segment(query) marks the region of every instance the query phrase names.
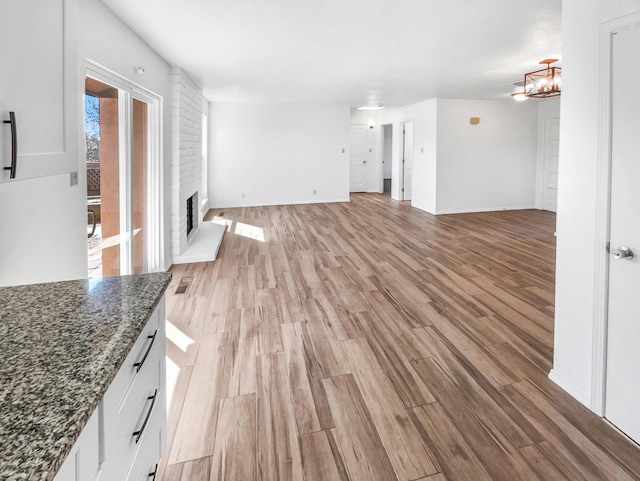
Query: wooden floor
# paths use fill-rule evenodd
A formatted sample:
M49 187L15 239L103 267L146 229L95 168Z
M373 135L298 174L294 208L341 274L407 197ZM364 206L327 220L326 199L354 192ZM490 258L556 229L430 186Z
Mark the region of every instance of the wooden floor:
M554 295L555 215L536 210L433 216L379 194L356 194L351 203L226 209L209 212L231 223L216 262L174 266L167 307L169 331L168 355L179 371L170 409L169 450L161 462L160 481L257 480L282 481L394 481L640 480L640 449L548 380L552 360ZM173 294L181 283L184 294Z

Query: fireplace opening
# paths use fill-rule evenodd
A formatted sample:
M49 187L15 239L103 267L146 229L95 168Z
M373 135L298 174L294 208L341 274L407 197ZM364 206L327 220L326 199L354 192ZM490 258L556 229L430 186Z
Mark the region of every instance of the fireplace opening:
M197 195L195 194L186 199L186 205L187 209L186 216L186 231L188 237L193 230L195 222L194 221L194 197Z

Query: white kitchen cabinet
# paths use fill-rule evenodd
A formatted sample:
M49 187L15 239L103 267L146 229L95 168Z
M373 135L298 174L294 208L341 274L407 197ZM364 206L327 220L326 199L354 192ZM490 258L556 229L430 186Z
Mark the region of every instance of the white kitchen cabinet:
M14 180L54 175L78 170L78 158L79 102L77 52L77 0L0 0L0 63L2 70L0 77L0 121L10 120L10 112L14 112L16 121L17 157ZM0 122L0 183L10 182L10 171L4 169L11 166L12 146L11 124Z
M146 447L150 439L157 439L159 433L165 433L166 412L164 309L163 305L155 311L106 393L103 400L105 423L105 469L111 473L114 479L128 480L138 472L138 467L145 454Z
M54 481L97 481L101 470L100 461L100 452L99 409L96 409L90 418L59 471L58 472Z
M84 429L53 481L137 481L150 479L166 445L167 420L166 415L166 359L165 309L163 297L105 393L101 402Z

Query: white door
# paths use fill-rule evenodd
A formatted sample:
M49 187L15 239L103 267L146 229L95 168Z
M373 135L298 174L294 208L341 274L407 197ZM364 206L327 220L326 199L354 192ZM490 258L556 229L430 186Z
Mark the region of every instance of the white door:
M543 182L542 205L544 210L557 212L557 193L558 171L559 145L559 129L560 123L559 118L550 118L545 120L544 147L544 154L543 167L544 173Z
M412 192L412 179L413 157L413 122L405 122L403 125L403 157L402 161L403 171L403 177L402 200L411 200Z
M640 298L639 294L640 278L640 224L638 217L640 206L640 93L637 88L637 80L640 76L640 28L637 24L629 29L622 29L613 37L612 62L612 140L610 245L612 253L610 257L609 276L607 370L605 417L634 440L640 443L640 371ZM632 259L627 258L615 259L614 252L622 253L621 245L628 248L635 254Z
M366 189L366 176L365 172L366 162L366 126L362 125L351 125L350 130L350 192L364 192Z

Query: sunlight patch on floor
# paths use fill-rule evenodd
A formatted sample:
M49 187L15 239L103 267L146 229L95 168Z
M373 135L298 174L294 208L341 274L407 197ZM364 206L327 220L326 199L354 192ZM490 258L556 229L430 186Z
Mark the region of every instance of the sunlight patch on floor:
M263 242L265 242L264 230L260 227L255 226L237 222L234 232L235 234Z
M177 327L169 321L167 319L166 328L166 336L168 340L169 340L184 352L186 353L189 346L195 342L190 337Z

